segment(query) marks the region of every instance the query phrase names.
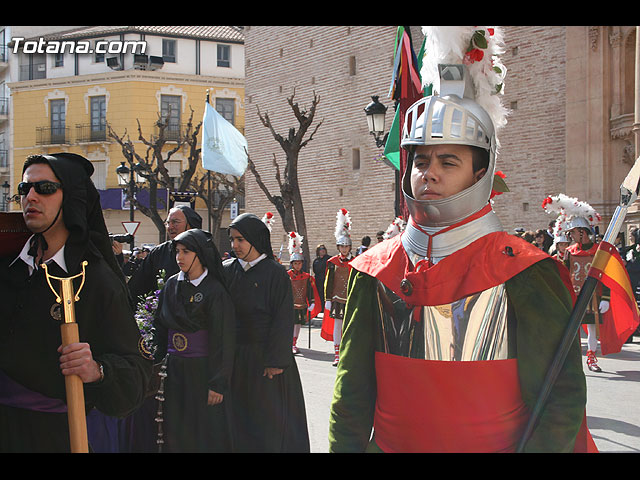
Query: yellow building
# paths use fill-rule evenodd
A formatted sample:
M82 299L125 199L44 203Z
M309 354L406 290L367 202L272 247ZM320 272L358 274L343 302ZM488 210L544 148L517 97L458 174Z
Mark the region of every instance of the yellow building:
M111 233L125 233L122 223L130 220L129 207L119 185L116 169L125 160L121 147L108 133L108 124L118 136L128 134L139 156L148 157L147 147L138 139L138 122L145 138L150 141L158 132L156 122L171 110L167 138L176 139L183 135L192 110L194 126L202 121L207 90L210 94L210 103L240 131L244 131L244 36L241 28L235 27L81 27L70 31L29 38L13 37L8 49L16 68L10 84L12 123L10 157L10 181L12 194L21 178L22 165L27 155L40 153L71 152L83 155L95 165L93 180L100 192L106 223ZM136 245L159 243L158 229L142 212L135 212L135 221L141 222L136 234ZM189 149L184 145L171 158L168 168L171 178L177 179L186 167ZM203 217L205 229L207 214L204 203L195 205ZM169 140L164 148L165 152L176 147L177 141ZM144 203L147 193L142 184L138 199ZM164 190L158 194L166 203L168 192Z

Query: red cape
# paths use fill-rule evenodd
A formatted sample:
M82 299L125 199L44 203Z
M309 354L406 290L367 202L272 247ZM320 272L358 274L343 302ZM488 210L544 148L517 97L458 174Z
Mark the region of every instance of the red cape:
M501 232L494 232L478 239L452 256L446 257L431 267L419 267L417 272L409 260L401 243L401 235L380 243L355 258L351 263L352 268L377 278L407 303L417 305L439 305L452 302L459 299L501 284L535 263L550 257L555 263L565 285L572 291L568 270L559 262L540 249L516 236Z
M305 272L301 272L297 273L292 269L288 269L287 272L292 280L294 279L299 280L306 279L310 280L310 283L313 291L314 303L314 309L310 313L310 319L314 318L321 312L323 307L321 303L318 291L313 277L309 273ZM307 306L310 306L307 300Z

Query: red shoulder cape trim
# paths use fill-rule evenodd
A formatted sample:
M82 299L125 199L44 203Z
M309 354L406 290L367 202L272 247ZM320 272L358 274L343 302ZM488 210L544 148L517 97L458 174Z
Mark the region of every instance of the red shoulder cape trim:
M350 261L345 263L340 260L340 255L335 255L327 260L329 262L339 267L348 267L351 263L356 257L353 257Z
M351 263L352 268L377 278L410 305L438 305L445 304L501 284L532 265L546 258L552 258L548 254L518 237L504 232L494 232L481 237L466 247L445 258L433 266L420 268L416 271L407 256L401 242L401 235L380 243L355 258ZM561 263L554 259L564 283L570 285L568 270Z
M577 243L575 243L566 248L571 255L576 256L595 256L599 244L594 243L591 248L587 250L583 250Z

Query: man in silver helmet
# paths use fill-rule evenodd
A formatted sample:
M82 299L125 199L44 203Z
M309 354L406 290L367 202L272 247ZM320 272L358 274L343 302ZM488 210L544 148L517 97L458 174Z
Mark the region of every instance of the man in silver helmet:
M572 310L567 270L543 251L504 231L491 206L497 143L493 120L477 102L464 65L440 65L441 80L437 94L419 100L407 111L402 146L410 152L402 186L410 217L405 232L371 248L353 260L344 319L341 350L330 416L330 451L439 452L514 452ZM534 432L525 446L525 451L573 451L584 447L589 437L583 424L586 395L586 384L576 341Z
M352 240L350 235L351 223L349 212L345 209L338 210L335 234L338 253L328 260L324 287L325 307L321 332L321 338L334 343L334 357L333 366L337 366L339 362L344 312L347 296L347 285L350 272L350 264L354 257L352 253Z

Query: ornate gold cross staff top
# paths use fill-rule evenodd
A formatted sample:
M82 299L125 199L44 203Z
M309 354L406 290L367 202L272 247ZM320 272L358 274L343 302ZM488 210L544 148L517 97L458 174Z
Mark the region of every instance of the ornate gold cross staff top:
M88 262L83 260L81 273L72 277L62 278L49 275L46 263L41 264L49 287L56 297L56 302L62 305L64 310L64 320L61 326L62 346L79 342L78 325L75 318L75 302L79 300L79 295L85 283L85 268ZM81 378L77 375L65 375L65 385L67 398L68 418L70 441L71 453L88 453L88 439L83 384ZM51 279L61 281L61 296L52 286ZM73 280L79 277L83 277L77 292L73 293Z

